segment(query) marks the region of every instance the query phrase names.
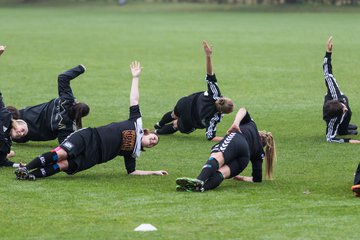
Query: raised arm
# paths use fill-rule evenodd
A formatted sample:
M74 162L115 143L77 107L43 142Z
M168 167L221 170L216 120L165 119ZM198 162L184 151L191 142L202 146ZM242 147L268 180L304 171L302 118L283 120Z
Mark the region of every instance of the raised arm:
M245 116L246 116L247 112L247 110L243 107L239 109L233 122L231 126L227 131L228 135L229 134L232 132L241 132L240 127L239 128L240 124L240 123Z
M135 61L131 63L130 67L133 78L132 77L132 82L130 96L130 106L134 106L139 104L139 78L142 69L140 63L141 62Z
M206 67L207 73L208 75L212 75L214 74L213 72L212 63L211 59L212 49L206 41L203 41L203 46L206 58Z
M329 37L327 44L326 52L323 63L323 69L325 80L326 88L327 86L328 95L330 95L332 99L337 100L341 99L342 94L340 90L336 80L334 76L333 76L331 60L333 44L332 41L332 37Z
M86 69L84 65L79 65L62 73L58 75L58 93L59 97L66 99L74 100L75 98L72 91L70 84L70 81L85 72Z

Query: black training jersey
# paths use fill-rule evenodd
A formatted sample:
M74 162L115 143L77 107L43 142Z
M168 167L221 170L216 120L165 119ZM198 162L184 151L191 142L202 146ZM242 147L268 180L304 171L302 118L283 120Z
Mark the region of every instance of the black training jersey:
M324 59L323 65L323 69L326 87L327 87L327 92L324 98L323 117L327 124L326 131L326 140L329 142L336 142L341 143L350 141L349 139L341 138L336 137L338 130L340 124L342 123L346 113L342 114L341 116L330 119L326 119L325 114L325 103L330 100L337 100L345 104L349 110L348 102L346 97L340 90L332 71L331 57L332 53L326 52Z
M261 141L259 133L257 127L255 123L248 112L247 112L245 116L240 123L239 128L240 126L241 133L246 139L249 145L250 153L250 160L252 164L252 171L253 181L256 182L261 182L262 180L262 165L263 159L265 155L263 147Z
M0 110L0 157L0 161L5 160L8 153L10 152L12 143L10 135L10 133L12 125L12 114L4 107L3 106ZM0 105L2 106L4 105L1 98L0 100ZM0 99L1 97L1 95L0 94Z
M218 86L216 76L207 74L206 77L207 87L207 91L196 94L192 103L192 125L196 128L201 129L206 128L206 138L209 140L213 139L216 135L216 125L222 120L223 114L219 113L215 106L215 102L221 95L220 90Z
M60 144L68 135L77 130L76 122L69 117L69 108L75 104L75 99L69 82L84 72L84 68L82 66L78 66L63 73L58 76L58 91L59 97L48 102L33 106L27 107L23 109L19 110L20 114L20 119L24 120L28 125L29 131L27 135L23 138L16 140L16 142L26 142L30 140L35 141L45 141L57 139Z
M101 127L95 128L97 131L101 140L101 144L102 156L101 162L105 162L110 160L114 158L118 155L124 156L126 168L129 174L135 170L136 162L136 158L140 156L141 150L141 142L143 134L142 125L142 120L139 105L135 105L130 107L130 114L129 119L125 121L112 123Z
M45 141L52 140L57 138L60 144L66 137L77 129L75 123L70 118L67 113L68 108L74 104L74 100L57 98L45 103L19 110L20 114L20 119L24 120L28 125L29 132L25 137L15 141L18 142L26 142L30 140L35 141Z

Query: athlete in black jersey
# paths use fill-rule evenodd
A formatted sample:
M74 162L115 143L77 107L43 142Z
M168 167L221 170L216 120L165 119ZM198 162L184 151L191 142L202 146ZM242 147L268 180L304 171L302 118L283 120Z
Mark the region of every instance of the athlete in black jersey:
M233 111L233 102L228 98L221 96L220 90L217 84L217 80L215 75L213 72L211 59L212 49L204 40L203 45L206 57L206 62L207 74L206 79L208 90L204 92L198 92L182 98L178 101L173 111L167 112L157 124L155 124L156 133L161 134L172 134L179 130L182 133L190 133L197 129L206 129L206 139L211 140L218 141L222 139L216 136L216 124L221 121L223 114L227 114Z
M111 160L120 155L124 157L126 167L128 174L137 175L165 175L168 173L162 170L156 171L148 171L136 170L136 158L140 156L140 153L143 148L150 148L156 145L159 140L157 135L142 128L142 119L139 106L139 93L138 84L141 67L139 62L133 62L130 67L133 76L130 97L130 115L129 119L125 121L112 123L98 128L84 128L73 133L66 139L58 147L51 151L43 154L33 160L24 167L18 168L15 172L18 179L25 179L34 180L37 178L47 177L64 170L68 174L74 174L92 167L97 164L101 164ZM28 170L36 169L29 173Z
M77 102L74 96L70 85L70 81L85 72L86 68L82 65L79 65L63 73L58 76L58 93L59 97L48 102L33 106L27 107L18 111L15 107L8 106L8 109L13 113L13 117L24 120L28 124L29 130L28 134L20 139L14 140L15 142L22 143L29 141L44 141L53 140L57 138L59 143L60 143L69 135L78 129L82 128L82 118L88 115L89 111L89 107L86 103Z
M232 125L225 136L218 144L214 145L211 151L210 157L207 162L203 167L200 174L196 179L188 178L178 178L176 181L177 184L176 191L194 191L201 192L218 187L224 179L233 178L240 181L253 182L262 182L262 166L264 155L266 159L266 176L272 180L273 166L275 162L276 154L275 143L271 133L262 131L258 132L256 125L245 108L240 108ZM252 176L250 177L237 175L245 169L250 160L252 164ZM265 146L265 154L263 148Z
M18 167L19 165L9 160L9 158L15 156L15 152L11 150L12 140L19 138L27 134L28 130L27 124L21 120L14 120L11 114L5 106L3 101L2 94L0 91L0 167ZM6 47L0 44L0 57L4 52Z
M327 142L333 142L342 143L346 142L355 143L360 143L360 140L352 140L349 138L338 138L337 135L347 135L351 134L356 135L357 133L357 126L350 123L352 113L350 108L348 98L340 90L337 83L332 71L331 57L333 44L332 43L332 36L328 40L326 53L324 59L323 67L325 82L327 88L327 92L324 98L323 113L323 118L326 122L326 138Z
M14 151L11 151L12 140L18 139L27 134L28 130L27 124L22 120L13 120L12 115L4 105L1 92L0 95L0 167L17 167L20 165L13 162L7 159L15 155Z

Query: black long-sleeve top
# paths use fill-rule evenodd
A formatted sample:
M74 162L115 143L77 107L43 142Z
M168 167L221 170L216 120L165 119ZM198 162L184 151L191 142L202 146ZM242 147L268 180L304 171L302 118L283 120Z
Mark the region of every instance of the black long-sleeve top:
M53 140L57 138L59 143L60 143L69 135L78 129L74 120L69 117L69 108L75 104L75 99L70 85L70 81L85 71L82 66L78 66L63 73L58 76L58 98L53 99L48 102L37 105L24 108L19 110L20 114L19 118L25 121L28 125L28 134L22 138L13 141L21 143L29 141L44 141Z
M325 106L326 101L333 100L337 100L343 103L348 107L348 104L345 96L340 90L332 71L331 57L332 53L326 52L324 59L323 65L323 69L326 87L327 87L327 92L325 96L324 105ZM327 142L335 142L340 143L349 142L350 138L340 138L336 137L339 126L342 122L344 118L346 113L344 113L340 116L330 119L325 118L325 109L323 109L323 117L327 124L326 131L326 138Z
M6 158L11 149L12 141L10 135L10 133L12 125L12 115L4 106L4 102L3 104L1 93L0 94L0 161L4 161Z
M207 74L205 79L207 83L207 91L198 93L192 104L192 124L195 128L200 129L206 128L206 138L209 140L213 139L216 135L216 125L223 119L223 114L219 113L215 105L215 101L221 97L221 93L217 83L216 75L209 75Z
M244 136L248 143L250 151L250 159L252 166L252 173L253 181L256 182L261 182L262 180L262 167L263 159L265 155L264 151L259 134L256 124L248 112L247 112L245 116L240 123L239 128L240 126L241 134Z

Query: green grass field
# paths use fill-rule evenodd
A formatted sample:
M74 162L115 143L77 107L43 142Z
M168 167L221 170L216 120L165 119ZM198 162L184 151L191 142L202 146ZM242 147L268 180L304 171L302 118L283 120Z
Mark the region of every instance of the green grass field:
M360 159L358 155L360 146L349 144L330 144L325 142L325 125L322 119L322 105L325 88L322 71L322 63L328 36L334 35L334 52L333 57L334 73L342 90L349 97L355 123L360 124L359 78L360 26L359 11L351 10L300 12L265 11L249 13L209 7L203 12L199 6L181 5L174 9L167 5L129 5L123 8L107 5L85 6L10 6L0 8L0 43L8 47L0 59L0 87L7 105L22 107L47 101L57 96L57 74L80 63L86 64L87 72L71 83L73 90L78 99L91 105L91 113L84 121L84 125L94 127L127 118L131 77L129 65L132 60L140 60L144 68L140 84L140 102L145 126L150 127L183 96L204 89L205 61L201 43L206 38L213 46L213 63L223 95L232 97L238 107L245 106L256 120L258 127L272 132L277 140L278 160L274 181L264 181L260 184L240 183L229 179L215 190L204 194L175 192L175 178L185 176L196 177L207 157L212 143L205 140L204 131L198 130L190 135L162 136L159 146L142 154L137 163L137 168L145 170L168 170L169 176L127 176L122 157L72 176L61 173L53 177L35 182L17 182L12 169L0 169L0 239L358 239L356 227L359 220L360 204L350 191L354 172ZM14 144L13 148L17 153L15 161L28 162L37 155L57 145L56 141L42 143ZM236 115L231 113L218 126L218 134L223 135ZM142 223L150 223L159 229L155 232L133 232L134 228ZM248 168L243 174L252 174Z

